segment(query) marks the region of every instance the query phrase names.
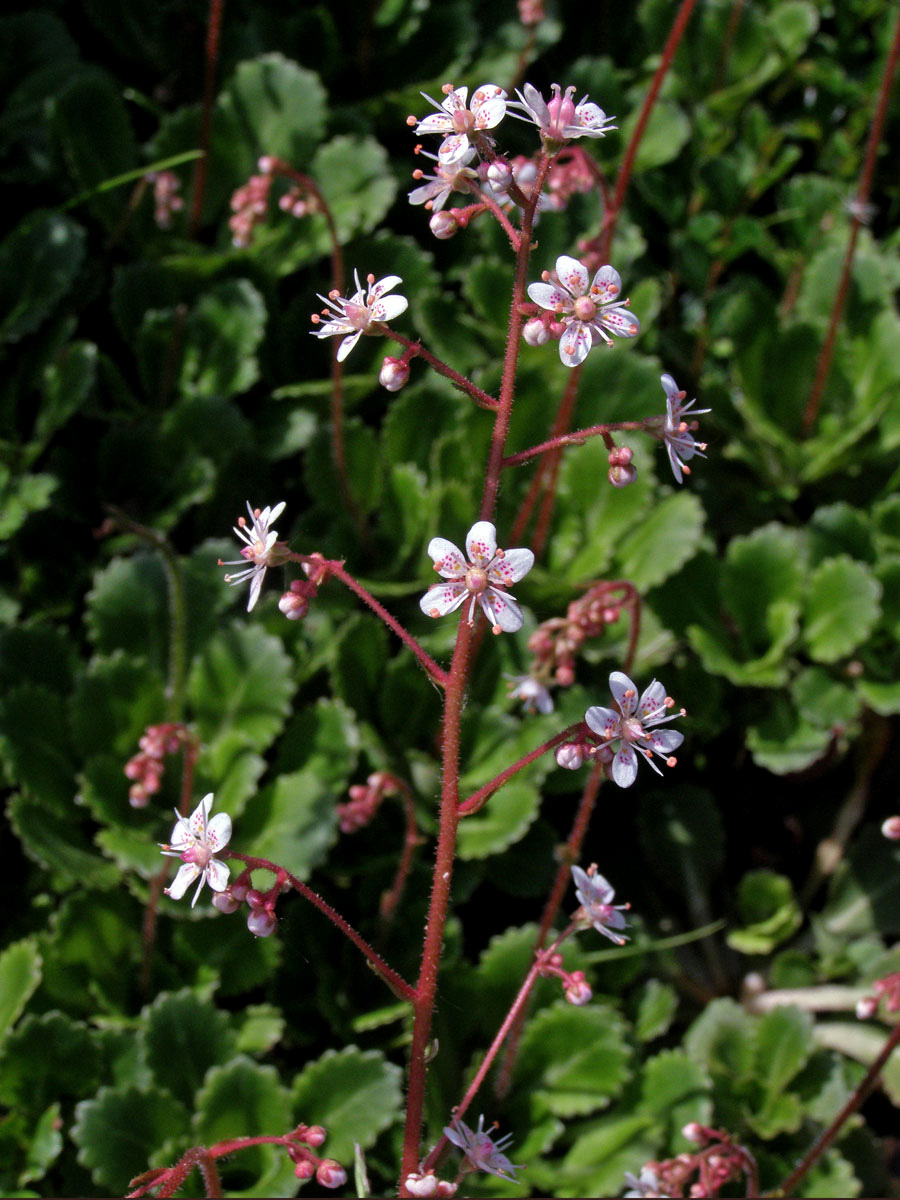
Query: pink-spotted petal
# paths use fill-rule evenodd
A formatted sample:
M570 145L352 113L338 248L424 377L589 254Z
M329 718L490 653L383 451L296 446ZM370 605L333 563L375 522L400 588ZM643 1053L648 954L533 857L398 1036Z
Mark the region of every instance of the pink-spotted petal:
M448 113L465 110L467 106L468 87L464 86L456 89L449 93L441 105Z
M438 152L439 163L447 168L464 158L469 148L469 140L466 133L458 133L444 138Z
M206 869L206 879L213 891L220 892L225 890L228 886L230 874L230 866L213 858L209 863Z
M632 717L637 709L638 697L636 686L628 676L622 672L612 672L609 678L609 684L614 700L625 717Z
M612 778L617 785L624 788L632 785L637 777L638 765L636 753L628 743L623 742L619 750L614 757L612 765Z
M343 362L355 346L361 335L361 330L356 330L343 339L338 350L336 357L338 362Z
M468 592L463 581L452 581L445 584L437 584L432 586L420 600L420 607L425 614L431 616L444 616L458 609L462 604Z
M593 336L589 326L584 325L579 322L571 322L563 333L559 343L559 352L562 363L570 367L578 366L585 360L594 343Z
M684 735L675 729L664 729L662 730L652 730L646 737L646 743L652 750L667 758L672 752L680 747L684 740Z
M531 550L524 548L516 548L505 551L504 558L496 558L489 572L490 581L508 586L517 582L522 578L532 569L534 562L534 555Z
M499 627L502 631L513 633L521 629L523 624L523 617L520 608L514 599L506 593L489 586L480 598L483 611L493 626Z
M459 579L464 577L467 567L467 563L462 553L456 545L441 537L434 537L428 545L428 553L434 564L435 568L442 577L448 579Z
M199 803L192 814L189 820L190 828L195 837L199 837L203 835L208 823L208 815L213 805L214 793L208 793Z
M622 289L622 282L619 273L611 266L605 265L597 271L592 282L590 291L592 298L597 299L602 303L608 303L618 298Z
M491 522L485 521L479 521L474 524L469 531L466 540L466 549L470 562L481 568L487 567L496 555L497 547L495 526Z
M653 680L640 697L637 712L639 717L642 721L651 715L664 716L664 704L666 697L665 687L658 680Z
M553 284L542 282L529 284L527 291L529 298L543 308L555 312L567 312L572 311L574 304L572 296L563 289Z
M404 312L408 306L408 302L405 297L399 295L389 296L375 301L370 310L372 318L379 321L390 321Z
M483 104L477 106L473 100L472 110L475 117L475 125L477 129L486 129L495 127L504 118L506 110L506 102L504 98L487 99Z
M629 338L637 336L640 332L640 320L628 310L622 307L617 307L603 310L598 317L599 323L620 337Z
M578 260L570 256L563 255L557 258L556 267L556 272L561 284L577 297L586 294L588 287L588 272L586 267Z
M368 294L369 300L376 300L392 289L398 284L402 282L402 278L396 275L391 275L385 277L373 285Z
M449 133L453 131L452 117L446 113L434 113L427 116L420 121L416 129L416 134L439 133Z
M587 131L604 125L607 119L604 111L597 105L593 103L581 104L575 107L576 123Z
M184 863L179 869L170 886L165 889L165 894L177 901L183 896L187 889L202 872L196 863Z
M595 706L588 709L585 715L585 720L590 729L598 736L608 741L619 736L621 729L621 714L607 707Z
M232 822L230 816L226 813L219 813L210 820L207 827L207 843L214 854L228 844L232 833Z

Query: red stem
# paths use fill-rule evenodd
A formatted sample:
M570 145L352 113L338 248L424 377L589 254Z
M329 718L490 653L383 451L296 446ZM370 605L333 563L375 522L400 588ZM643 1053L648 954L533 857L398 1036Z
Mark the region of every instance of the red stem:
M208 163L212 108L222 20L223 0L210 0L205 51L205 67L199 145L201 152L196 165L190 217L190 237L195 238L198 232L202 214Z
M583 722L578 722L565 729L518 760L472 794L459 805L459 817L469 816L480 810L491 797L498 790L512 777L527 766L583 728Z
M645 431L647 427L647 420L635 420L600 424L553 437L542 443L502 459L503 468L519 465L533 458L551 451L561 450L565 446L582 444L591 437L608 435L613 432L626 431Z
M408 787L404 783L400 788L405 818L405 829L403 850L391 888L383 894L380 903L380 917L385 926L389 925L392 921L400 901L409 873L416 848L422 840L418 830L412 796Z
M893 40L883 69L876 110L869 134L863 166L855 199L858 212L851 213L851 228L840 279L831 314L827 333L818 359L815 377L803 416L803 432L808 434L817 419L825 386L830 370L837 334L849 290L852 266L859 229L862 223L857 213L862 212L870 194L877 155L887 111L894 74L900 54L900 18L898 18Z
M415 342L392 330L386 330L386 334L405 347L411 357L420 357L425 361L439 374L451 380L459 389L467 394L479 407L496 412L499 406L498 401L485 392L423 347L419 341Z

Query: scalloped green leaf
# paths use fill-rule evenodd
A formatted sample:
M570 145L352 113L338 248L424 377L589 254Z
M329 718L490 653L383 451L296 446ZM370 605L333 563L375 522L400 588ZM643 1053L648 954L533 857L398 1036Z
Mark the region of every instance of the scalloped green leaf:
M514 1087L526 1090L532 1097L537 1113L549 1112L561 1117L584 1115L606 1107L622 1090L630 1077L631 1049L626 1038L627 1024L614 1008L599 1003L584 1007L556 1005L534 1015L523 1036L516 1066Z
M131 1179L147 1170L153 1155L166 1141L183 1133L188 1123L188 1114L182 1103L168 1092L158 1088L116 1087L108 1086L100 1089L95 1098L83 1101L76 1106L72 1137L79 1149L78 1161L90 1171L95 1183L110 1190L114 1194L121 1194Z
M281 1010L270 1004L249 1005L238 1014L237 1019L239 1023L236 1032L236 1041L235 1048L238 1053L249 1055L262 1054L271 1049L281 1041L286 1027L286 1022Z
M238 1056L226 1065L211 1067L204 1085L196 1097L196 1110L192 1123L192 1137L208 1145L220 1140L258 1135L287 1134L293 1127L290 1092L282 1085L274 1068L257 1064L245 1056ZM260 1197L293 1194L296 1184L292 1163L283 1148L266 1145L247 1148L220 1168L224 1194L239 1197ZM248 1187L248 1175L253 1181Z
M772 615L778 604L792 605L801 600L805 577L805 559L803 535L800 531L772 523L755 530L750 536L734 538L729 544L721 579L722 599L738 626L749 650L764 651L777 639L784 623L779 620L773 625Z
M698 498L690 492L682 491L662 499L624 540L616 557L616 570L618 575L629 580L642 591L658 585L675 573L689 560L698 549L704 532L704 510Z
M754 1055L752 1039L754 1021L750 1014L731 998L720 997L711 1001L690 1027L684 1039L685 1050L691 1059L714 1076L724 1075L739 1083L749 1077L753 1071Z
M219 1011L211 1001L200 997L190 989L186 988L173 993L162 993L143 1011L140 1034L146 1053L146 1060L159 1086L166 1088L174 1095L187 1099L199 1089L209 1068L227 1061L234 1052L236 1040L226 1013Z
M690 1121L706 1122L711 1116L713 1107L710 1078L700 1066L680 1050L664 1050L645 1063L641 1079L641 1108L666 1126L670 1139L679 1136L682 1127Z
M60 891L69 891L74 881L86 888L113 888L120 882L120 874L117 868L94 852L91 842L81 826L72 820L64 821L51 809L20 793L12 795L7 806L7 816L27 855L50 871L54 888Z
M82 758L105 752L115 753L124 760L138 752L138 742L148 725L159 722L166 709L163 678L141 657L130 656L120 649L111 654L94 656L73 691L68 706L74 746Z
M803 635L812 658L821 662L833 662L849 654L866 639L880 616L881 585L866 565L842 555L825 561L811 575L806 596Z
M41 956L34 939L24 939L6 947L0 955L0 1044L23 1011L28 1000L39 984L41 977Z
M612 1196L622 1192L625 1171L633 1172L659 1152L660 1131L649 1114L616 1113L594 1119L581 1131L576 1131L572 1145L561 1164L553 1164L551 1188L557 1196Z
M294 772L281 774L272 786L250 801L241 821L241 848L243 852L275 862L303 880L308 879L314 869L322 863L338 837L337 800L343 797L343 788L338 789L322 778L313 767Z
M769 1098L784 1090L806 1064L815 1048L813 1033L814 1022L809 1014L792 1005L782 1005L761 1016L755 1032L756 1078L763 1086Z
M373 1145L378 1135L401 1117L403 1101L402 1074L400 1068L386 1060L380 1051L360 1049L352 1045L338 1051L328 1050L317 1061L307 1064L295 1079L292 1090L295 1121L311 1124L321 1124L329 1130L327 1153L346 1166L352 1158L354 1141L366 1149Z
M834 740L834 730L818 723L814 724L803 716L787 697L776 694L759 722L747 729L747 744L756 763L777 774L789 774L804 770L823 757Z
M267 315L265 302L259 291L246 279L232 279L216 284L202 295L184 323L184 345L180 381L185 395L223 400L248 390L260 378L256 353L264 337Z
M47 1107L35 1123L27 1148L25 1165L18 1178L19 1186L42 1179L46 1172L62 1151L63 1145L61 1106L57 1101Z
M47 508L58 486L58 479L49 473L30 473L16 477L4 466L0 465L0 539L7 540L21 528L32 513L38 513Z
M649 1042L663 1035L671 1025L678 1007L678 994L672 986L652 977L647 981L641 994L635 1022L635 1035L640 1042Z
M58 1011L51 1011L40 1015L27 1014L5 1039L0 1054L0 1098L5 1105L26 1112L34 1120L53 1101L63 1097L78 1097L95 1088L100 1081L101 1057L97 1039L87 1025ZM35 1063L41 1063L41 1072L35 1071Z
M89 634L97 650L110 655L117 649L146 656L162 674L166 671L169 647L168 606L164 571L157 557L147 554L139 554L129 558L116 558L95 574L93 586L87 597L86 622Z
M370 232L379 226L394 200L397 192L397 182L390 169L388 153L383 146L370 136L363 137L341 134L318 147L312 161L310 172L317 181L330 208L342 243L362 233Z
M187 691L200 735L214 755L218 743L226 738L232 746L235 735L260 752L270 745L284 724L295 689L292 665L281 641L254 624L232 624L212 637L190 671Z
M141 946L134 933L140 922L141 909L120 885L115 892L99 893L95 890L78 890L63 898L55 913L44 951L44 970L41 994L51 1003L76 1012L124 1012L130 1007L133 987L141 965ZM105 862L104 867L121 885L121 874L117 867Z
M56 693L39 685L24 684L8 689L0 701L0 758L11 780L25 787L43 808L61 815L69 810L75 791L75 766L69 741L64 700Z
M733 948L745 954L767 954L794 934L803 922L803 914L794 894L793 886L787 877L766 869L746 872L740 881L737 899L740 916L745 923L743 928L733 929L727 934L727 942Z
M98 362L98 347L92 342L80 340L69 342L58 356L45 367L42 382L42 402L35 421L34 440L42 449L53 435L65 425L85 403L96 386Z
M31 213L0 245L0 314L0 343L14 343L39 328L74 285L85 258L85 231L67 216L51 213Z
M499 852L521 840L539 813L540 795L536 786L529 782L513 779L492 796L481 810L460 823L458 837L458 853L462 860L484 859Z

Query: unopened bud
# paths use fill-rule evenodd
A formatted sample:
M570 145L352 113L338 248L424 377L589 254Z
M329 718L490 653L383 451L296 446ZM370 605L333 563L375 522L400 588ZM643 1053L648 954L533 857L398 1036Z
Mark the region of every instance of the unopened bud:
M404 1188L414 1196L421 1197L432 1197L437 1194L438 1180L432 1172L420 1174L412 1174L406 1178Z
M900 840L900 816L895 816L888 817L883 823L881 829L882 835L891 840Z
M436 1196L441 1197L454 1197L457 1191L458 1183L447 1180L438 1180Z
M637 477L637 471L635 467L631 465L621 465L611 467L608 473L609 482L615 487L622 488L634 483Z
M390 356L385 356L379 375L379 383L390 392L398 391L408 382L410 371L409 363L400 359Z
M309 602L306 597L294 591L290 590L283 593L278 602L278 607L282 614L289 620L299 620L305 617L309 610Z
M337 1188L343 1186L347 1181L347 1174L343 1167L334 1160L325 1159L320 1162L316 1172L316 1177L319 1183L328 1188Z
M303 1159L295 1163L294 1171L295 1177L303 1181L307 1181L312 1178L316 1171L315 1163L309 1159Z
M878 999L874 996L865 996L858 1001L855 1009L856 1017L860 1020L868 1020L874 1016L878 1007Z
M236 898L227 888L225 891L214 893L212 900L213 905L220 911L227 914L235 912L241 905L241 901Z
M457 232L459 227L457 219L449 212L441 211L433 214L429 222L429 226L433 235L440 240L446 240L453 237Z
M578 744L570 743L558 747L555 755L558 766L564 769L571 770L576 770L582 766L584 759L582 747Z
M523 337L527 344L534 347L544 346L550 339L550 332L547 326L540 317L536 316L526 322L523 331Z
M487 170L487 178L496 192L503 194L507 191L513 179L513 172L509 164L502 160L498 160L490 164Z
M689 1141L695 1144L702 1145L706 1140L702 1127L698 1122L690 1122L683 1127L681 1131L684 1138Z
M248 915L247 924L249 931L257 937L268 937L274 932L277 922L273 913L265 909L256 909Z
M592 996L591 986L586 982L583 972L577 971L571 974L564 988L565 997L568 1002L576 1006L581 1006L589 1002Z
M327 1132L323 1126L315 1125L308 1128L303 1140L310 1146L316 1148L320 1147L327 1140Z

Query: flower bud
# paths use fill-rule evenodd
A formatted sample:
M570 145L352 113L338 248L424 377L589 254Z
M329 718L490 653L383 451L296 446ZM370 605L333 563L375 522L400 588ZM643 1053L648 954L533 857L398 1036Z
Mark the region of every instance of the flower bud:
M310 1127L306 1130L306 1134L303 1140L310 1146L316 1148L320 1147L327 1140L327 1132L323 1126L315 1125Z
M220 911L227 914L235 912L241 905L241 901L236 898L227 888L225 891L214 893L212 900L213 905Z
M509 164L503 160L498 160L490 164L487 170L487 179L497 193L506 194L513 179L513 171Z
M611 467L608 473L609 482L615 487L622 488L634 483L637 477L637 472L636 468L630 465L621 465Z
M878 999L874 996L864 996L856 1004L855 1012L858 1020L867 1020L874 1016L878 1007Z
M289 620L298 620L304 618L309 610L309 602L306 597L294 591L290 590L283 593L278 602L278 607L282 614Z
M555 756L558 766L564 769L573 770L580 768L584 761L584 757L582 747L576 743L571 743L558 746Z
M575 971L569 977L564 987L565 998L571 1005L582 1006L589 1002L592 996L592 990L581 971Z
M379 383L390 392L397 392L405 385L409 378L410 370L409 363L391 356L385 356L379 375Z
M459 226L456 218L451 212L441 211L433 214L429 222L429 226L433 235L440 240L446 240L452 237L457 233Z
M544 322L538 315L526 322L523 331L523 335L524 339L528 345L535 347L544 346L550 339L550 333L548 328Z
M247 924L249 931L257 937L268 937L274 932L276 925L276 919L273 913L265 909L254 909L247 918Z
M900 840L900 816L895 815L888 818L882 824L881 829L882 835L891 840Z
M315 1163L309 1159L303 1159L295 1163L294 1172L296 1178L303 1181L307 1181L312 1178L316 1171Z
M457 1190L458 1184L455 1182L447 1180L438 1180L436 1195L439 1197L451 1197L455 1196Z
M697 1121L686 1124L681 1130L682 1136L687 1140L695 1144L702 1145L706 1140L703 1130L700 1124Z
M437 1194L438 1180L432 1172L420 1174L412 1174L406 1178L404 1188L414 1196L421 1197L432 1197Z
M347 1181L347 1174L343 1167L334 1160L325 1159L320 1162L316 1172L316 1178L321 1185L328 1188L337 1188L343 1186Z

